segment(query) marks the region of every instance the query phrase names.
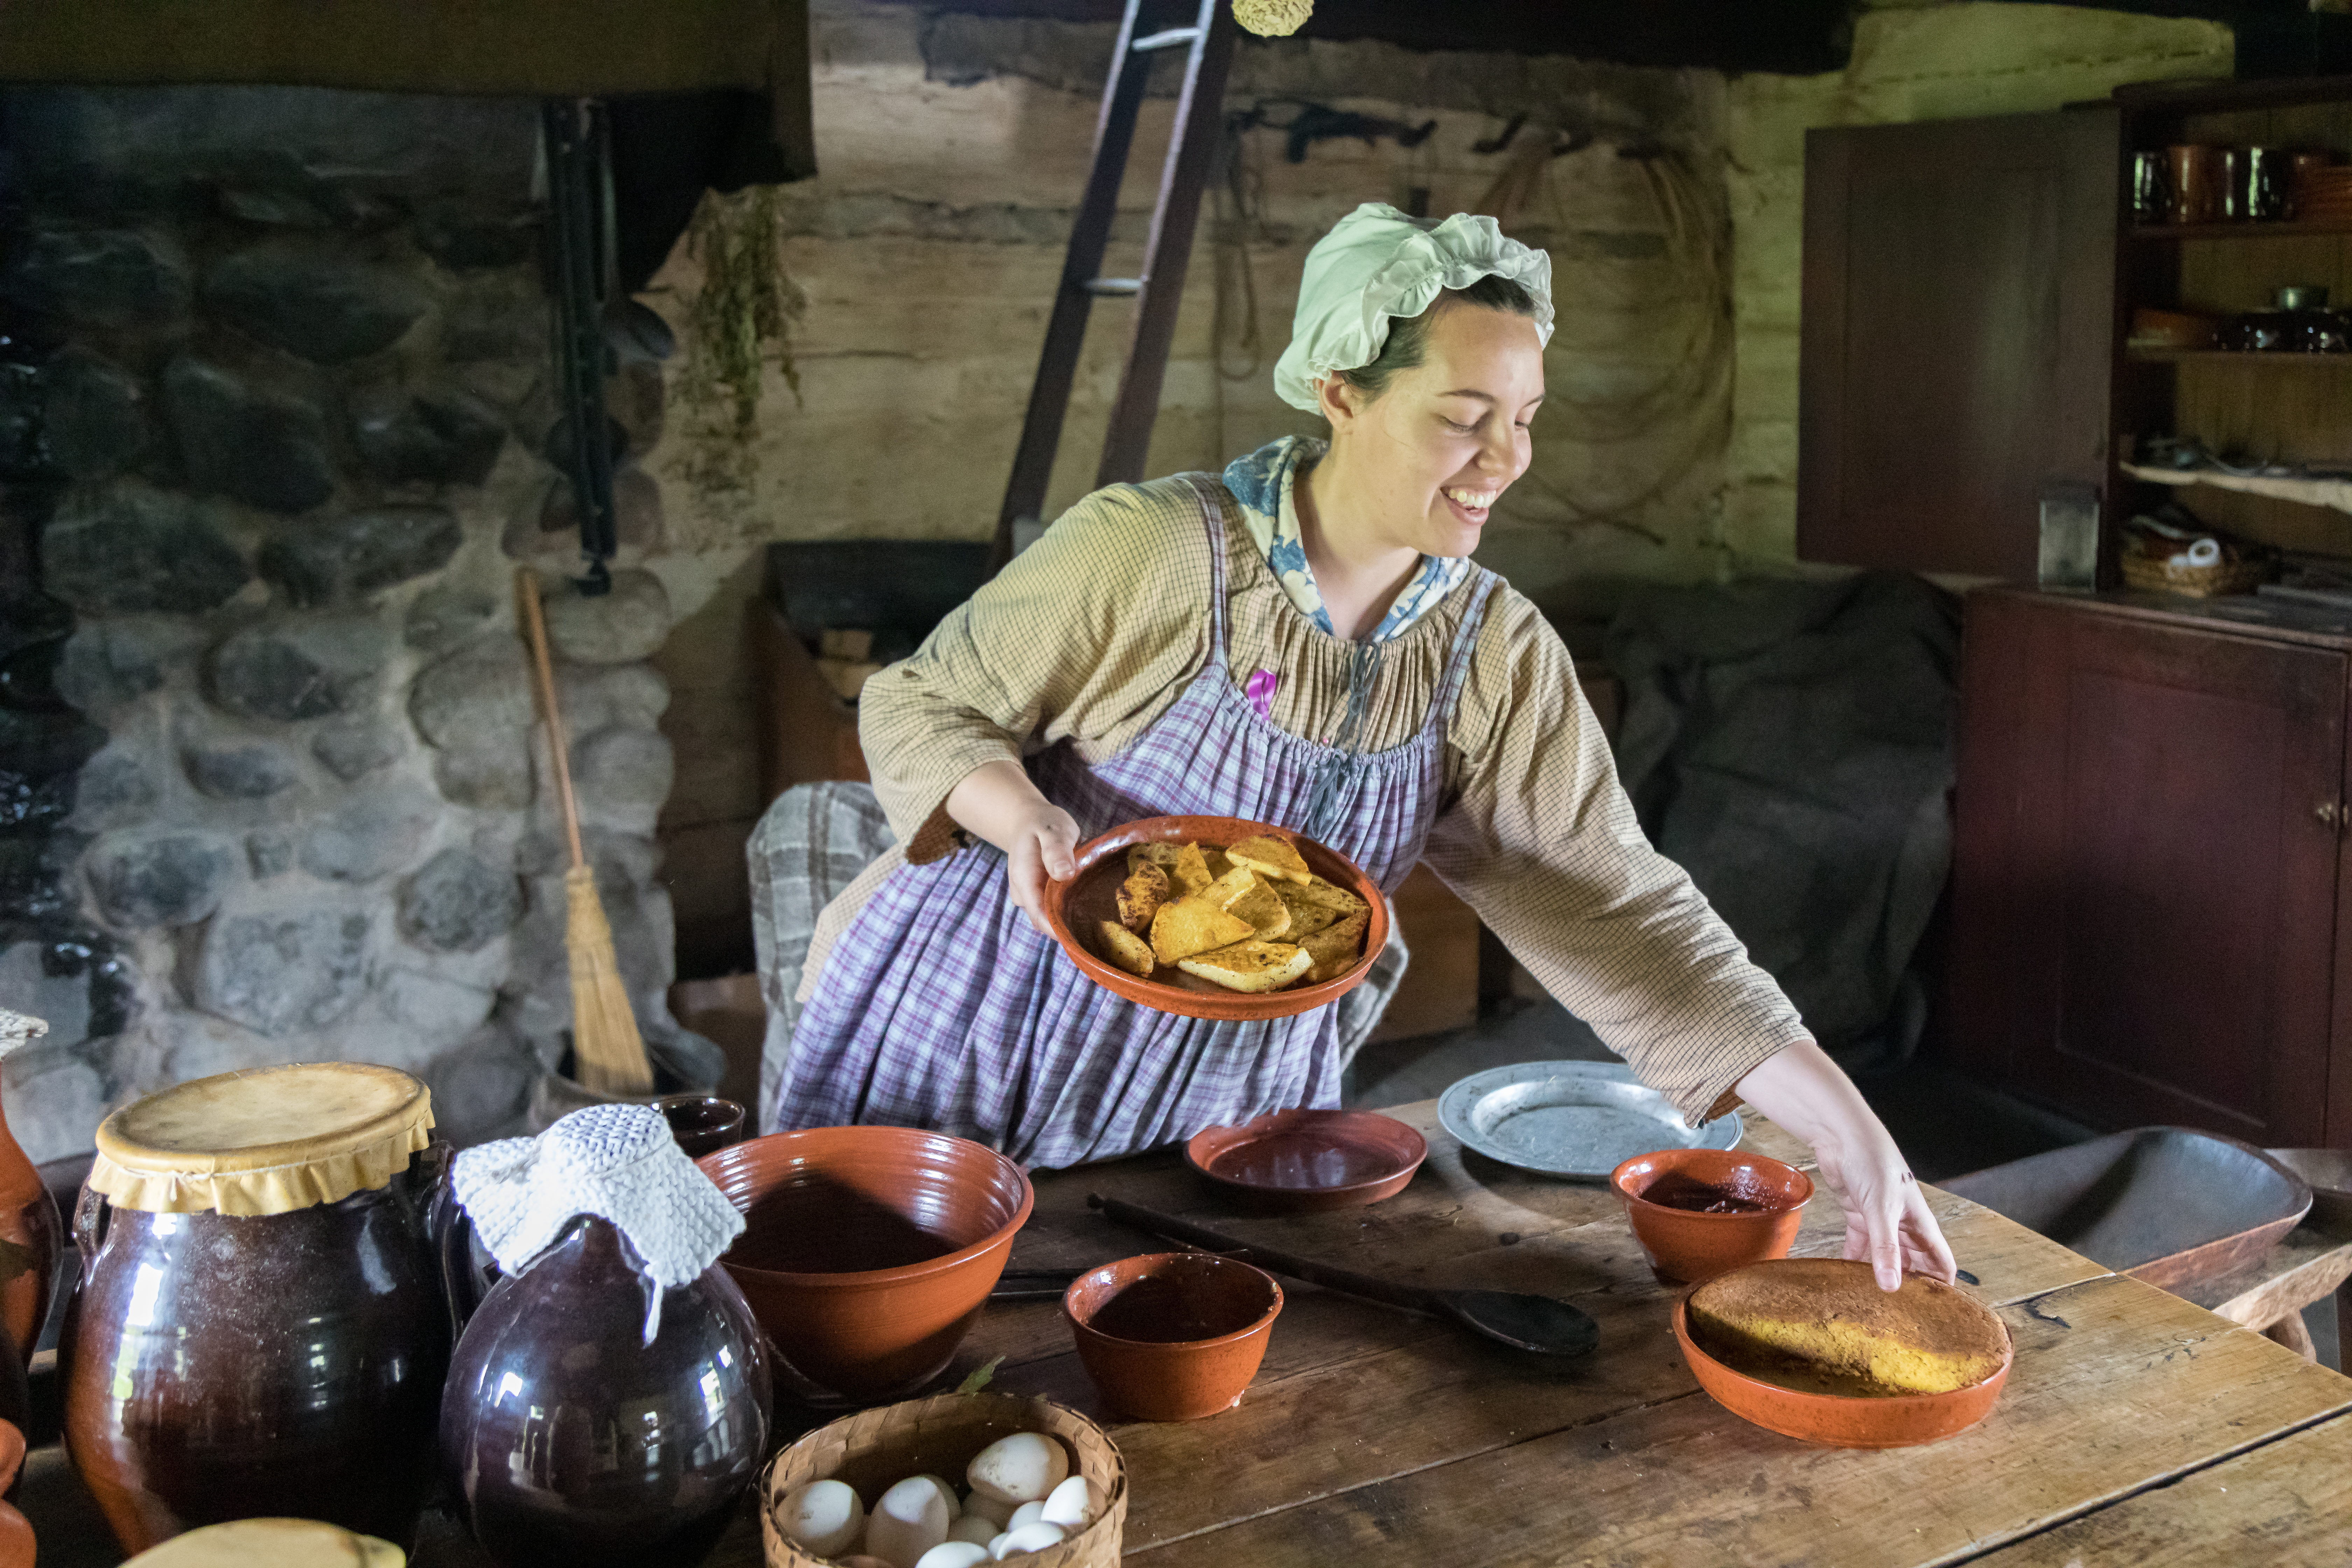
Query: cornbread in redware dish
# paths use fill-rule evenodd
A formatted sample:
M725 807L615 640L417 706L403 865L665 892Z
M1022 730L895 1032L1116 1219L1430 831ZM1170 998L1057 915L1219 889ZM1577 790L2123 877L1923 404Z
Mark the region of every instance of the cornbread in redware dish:
M1740 1372L1823 1392L1868 1394L1943 1394L1979 1384L2001 1368L2010 1351L2005 1329L1989 1310L1963 1291L1921 1275L1906 1275L1897 1292L1881 1291L1867 1264L1839 1259L1787 1259L1724 1275L1693 1291L1686 1305L1691 1339L1710 1354Z

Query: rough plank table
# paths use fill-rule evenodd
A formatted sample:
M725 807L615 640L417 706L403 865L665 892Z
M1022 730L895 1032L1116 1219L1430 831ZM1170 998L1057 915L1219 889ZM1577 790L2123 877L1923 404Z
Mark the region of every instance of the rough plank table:
M1930 1192L1958 1259L2011 1327L2018 1360L1999 1405L1980 1426L1936 1446L1876 1453L1812 1447L1742 1423L1697 1391L1666 1326L1672 1290L1654 1283L1606 1188L1531 1177L1460 1149L1425 1102L1391 1111L1423 1131L1432 1154L1406 1193L1375 1207L1288 1218L1236 1216L1169 1154L1044 1175L1013 1267L1078 1268L1162 1246L1085 1207L1094 1190L1297 1252L1422 1282L1539 1291L1574 1300L1601 1323L1601 1348L1583 1361L1549 1368L1436 1321L1291 1285L1262 1371L1238 1409L1201 1423L1161 1426L1112 1421L1080 1370L1056 1302L1001 1302L988 1308L949 1376L1003 1355L997 1387L1045 1394L1110 1423L1130 1467L1127 1553L1150 1568L1339 1563L1349 1568L1562 1564L1913 1565L1981 1561L2005 1568L2129 1563L2339 1564L2352 1557L2352 1382L2184 1300L2116 1275L1961 1198ZM89 1521L33 1506L58 1490L59 1458L45 1450L28 1479L26 1507L44 1528L43 1568L116 1561L89 1539ZM1797 1251L1835 1254L1843 1219L1825 1190L1810 1207ZM761 1557L749 1511L709 1559L710 1568L754 1568ZM1803 1147L1752 1115L1745 1146L1804 1163Z
M1940 1445L1877 1453L1811 1447L1740 1422L1696 1389L1666 1326L1673 1291L1655 1283L1606 1188L1532 1177L1465 1151L1437 1125L1433 1100L1391 1110L1429 1138L1431 1157L1405 1194L1374 1207L1286 1218L1239 1217L1168 1154L1043 1175L1014 1268L1085 1266L1161 1246L1086 1208L1090 1190L1191 1217L1246 1238L1419 1282L1539 1291L1574 1300L1601 1324L1593 1356L1551 1370L1440 1322L1291 1285L1262 1371L1238 1409L1198 1424L1112 1424L1131 1471L1127 1552L1149 1568L1339 1563L1354 1568L1597 1563L1908 1565L1962 1562L2116 1515L2114 1541L2171 1540L2189 1515L2208 1564L2235 1529L2263 1531L2263 1563L2319 1562L2352 1556L2352 1382L2165 1291L2123 1278L1961 1198L1932 1194L1957 1256L2011 1325L2018 1363L1992 1416ZM1045 1394L1109 1421L1077 1363L1055 1302L993 1303L960 1356L956 1373L1000 1354L999 1387ZM1825 1190L1810 1207L1797 1251L1836 1254L1843 1216ZM1804 1147L1752 1114L1746 1146L1803 1164ZM2091 1536L2049 1563L2136 1561ZM711 1561L737 1568L758 1563L757 1542L739 1531ZM2228 1464L2242 1475L2186 1493ZM2173 1492L2196 1502L2162 1510Z

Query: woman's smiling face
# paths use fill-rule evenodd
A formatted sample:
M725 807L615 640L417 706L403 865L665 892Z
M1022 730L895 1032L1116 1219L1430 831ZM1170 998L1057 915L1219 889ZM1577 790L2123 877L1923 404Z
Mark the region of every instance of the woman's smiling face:
M1545 393L1541 340L1533 319L1470 303L1442 305L1429 322L1422 364L1395 372L1376 398L1335 375L1320 384L1323 410L1333 426L1331 457L1345 472L1348 493L1370 510L1349 520L1385 544L1443 557L1466 556L1475 549L1497 497L1528 467L1531 452L1528 425Z

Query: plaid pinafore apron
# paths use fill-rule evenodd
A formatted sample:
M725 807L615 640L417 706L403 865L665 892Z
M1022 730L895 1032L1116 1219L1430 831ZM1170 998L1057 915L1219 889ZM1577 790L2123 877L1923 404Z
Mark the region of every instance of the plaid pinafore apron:
M778 1130L864 1122L919 1127L981 1141L1031 1167L1060 1167L1137 1152L1278 1109L1337 1106L1342 1073L1336 1005L1284 1018L1234 1023L1189 1018L1142 1007L1093 984L1007 898L1003 854L982 843L892 873L835 944L791 1042L773 1123ZM1422 730L1404 743L1367 754L1352 744L1386 645L1357 645L1347 718L1331 745L1286 733L1250 704L1228 670L1224 494L1208 476L1186 476L1201 499L1213 569L1211 657L1174 704L1116 757L1089 767L1064 742L1025 762L1040 791L1076 817L1082 842L1132 819L1160 815L1230 816L1294 827L1349 857L1391 894L1416 863L1444 796L1444 739L1496 580L1481 567L1456 587L1467 599Z

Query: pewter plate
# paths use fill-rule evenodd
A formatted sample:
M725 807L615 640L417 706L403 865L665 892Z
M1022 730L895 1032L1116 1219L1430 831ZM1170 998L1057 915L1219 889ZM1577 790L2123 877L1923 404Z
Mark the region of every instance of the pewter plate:
M1604 1181L1619 1163L1636 1155L1666 1148L1730 1149L1745 1131L1736 1112L1695 1130L1685 1127L1679 1113L1663 1095L1641 1084L1623 1064L1586 1061L1528 1062L1486 1070L1454 1082L1439 1099L1440 1123L1465 1146L1504 1163L1539 1173Z

